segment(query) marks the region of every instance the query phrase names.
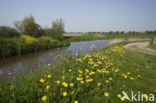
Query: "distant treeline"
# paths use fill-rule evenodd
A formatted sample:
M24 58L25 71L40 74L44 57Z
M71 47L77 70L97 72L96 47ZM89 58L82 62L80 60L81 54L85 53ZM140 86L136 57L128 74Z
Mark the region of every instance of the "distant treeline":
M143 32L131 31L126 32L124 31L112 31L106 32L100 31L102 32L98 31L100 32L86 32L89 34L97 34L95 33L102 34L156 34L156 33L155 29L154 31L147 31Z

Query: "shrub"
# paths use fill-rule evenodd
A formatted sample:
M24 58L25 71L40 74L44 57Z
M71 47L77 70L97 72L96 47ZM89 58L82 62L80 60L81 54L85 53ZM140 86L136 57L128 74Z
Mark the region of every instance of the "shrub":
M15 37L19 37L20 36L19 32L16 31L16 29L6 26L1 26L0 29L0 38L4 38Z

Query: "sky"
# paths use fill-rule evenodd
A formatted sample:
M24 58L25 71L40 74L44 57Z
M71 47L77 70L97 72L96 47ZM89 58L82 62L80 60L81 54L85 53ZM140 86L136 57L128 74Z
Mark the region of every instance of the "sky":
M65 31L68 32L82 32L103 31L137 31L156 30L156 0L0 0L0 26L5 26L3 25L14 27L13 22L19 20L17 21L21 21L24 17L32 15L35 19L36 23L40 24L43 28L46 27L51 27L52 25L52 21L54 21L57 19L62 18L65 24Z

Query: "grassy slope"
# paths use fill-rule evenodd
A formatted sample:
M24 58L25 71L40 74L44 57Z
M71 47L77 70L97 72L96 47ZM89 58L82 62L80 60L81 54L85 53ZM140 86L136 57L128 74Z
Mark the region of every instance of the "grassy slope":
M54 81L60 79L61 71L65 70L71 68L73 70L78 71L76 70L82 66L76 67L71 58L65 62L62 63L62 64L55 67L48 68L48 70L45 70L38 73L40 74L35 74L28 78L21 81L12 82L11 84L3 84L5 83L0 84L0 101L2 102L11 100L12 102L19 101L24 101L29 100L29 102L35 102L41 98L47 92L43 92L43 89L42 89L38 87L42 87L42 85L38 85L41 77L44 77L44 74L52 74L52 78L56 78L52 82L52 86L53 84L55 85ZM133 51L127 50L123 58L116 58L116 62L117 60L121 65L119 66L121 73L125 73L130 72L134 74L140 73L141 77L141 79L137 79L133 81L128 80L126 86L125 91L128 92L132 90L136 92L136 94L139 90L141 93L148 93L146 94L153 93L156 89L156 77L156 69L155 71L156 65L156 56L149 55ZM116 96L116 93L111 88L107 87L108 90L110 94L109 98L104 96L104 91L102 91L93 87L91 90L84 92L80 94L79 98L75 98L81 102L86 103L106 103L119 102L113 94L113 92ZM57 88L54 89L55 93L52 95L58 95L58 94L62 95L59 93ZM67 99L59 98L60 102L64 102L69 100ZM122 84L118 78L115 78L115 81L118 81L118 83ZM71 75L66 74L68 75L65 75L66 78L71 78ZM118 43L120 44L116 44L119 46L123 45L123 43ZM103 53L103 49L99 52ZM139 69L139 71L136 70ZM110 47L106 48L107 49Z

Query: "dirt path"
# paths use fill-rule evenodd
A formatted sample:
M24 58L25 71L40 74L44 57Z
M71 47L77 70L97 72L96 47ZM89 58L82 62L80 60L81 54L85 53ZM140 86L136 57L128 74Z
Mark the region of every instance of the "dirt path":
M123 48L124 48L137 51L149 54L156 55L156 50L149 48L148 49L149 42L136 42L134 43L130 43L128 44L123 46Z

